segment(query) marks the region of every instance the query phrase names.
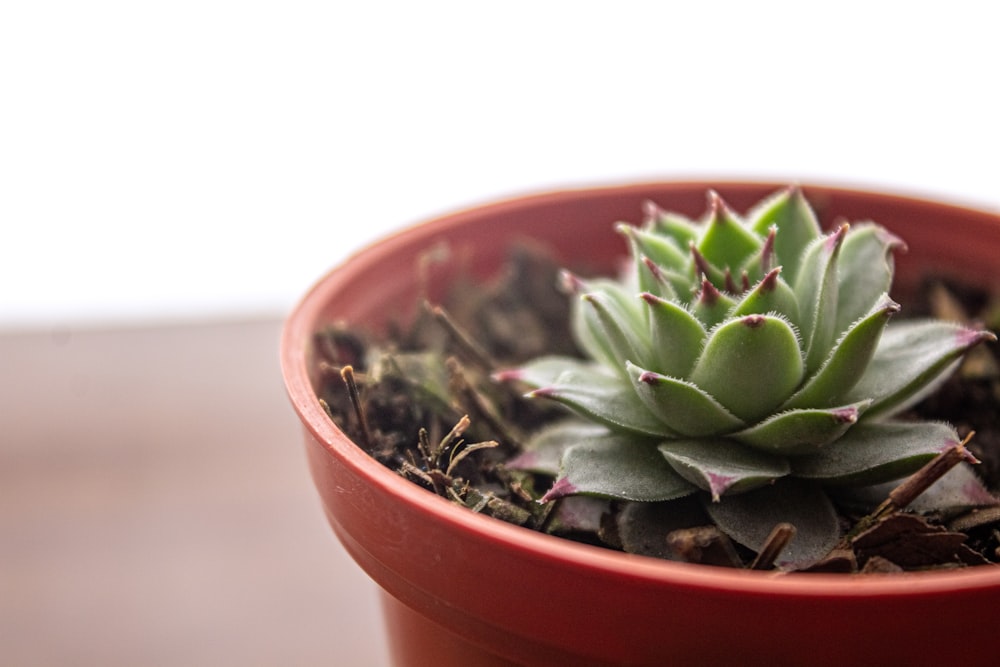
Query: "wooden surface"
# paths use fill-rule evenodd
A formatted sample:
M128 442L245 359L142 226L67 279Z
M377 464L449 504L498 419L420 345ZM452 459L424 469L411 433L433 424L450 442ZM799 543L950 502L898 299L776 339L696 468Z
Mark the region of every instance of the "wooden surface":
M297 421L285 397L278 366L279 321L273 320L136 328L0 333L0 665L42 665L316 665L381 667L387 656L374 585L348 557L329 531L306 469Z

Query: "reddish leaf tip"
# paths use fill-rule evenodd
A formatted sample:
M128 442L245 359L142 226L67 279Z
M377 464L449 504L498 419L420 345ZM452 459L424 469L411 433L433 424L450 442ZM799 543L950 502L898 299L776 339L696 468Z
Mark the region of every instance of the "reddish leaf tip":
M734 294L738 294L739 290L733 277L731 270L727 267L725 271L724 279L725 281L725 288L729 293Z
M559 478L553 485L542 497L539 502L543 504L576 493L577 487L570 482L567 478Z
M644 200L641 205L645 224L653 224L661 218L663 214L663 209L651 200Z
M958 442L951 440L947 440L938 450L939 454L943 454L952 450L956 450L959 455L961 460L971 465L977 465L982 462L965 446L975 433L971 432L964 441Z
M492 379L498 382L508 382L519 381L523 379L525 375L522 369L505 369L494 373L491 375Z
M851 406L834 410L831 414L835 422L841 424L852 424L857 422L859 417L859 410L855 407Z
M781 271L781 267L775 267L768 272L760 282L758 285L758 291L763 294L770 293L776 289L778 277Z
M881 242L886 245L888 250L893 251L908 252L908 247L904 240L884 228L878 227L876 233Z
M701 290L698 297L698 302L710 307L714 305L721 296L721 294L715 286L706 278L702 282Z
M959 348L970 348L978 344L986 341L993 342L997 341L997 336L989 330L961 329L956 335L956 343Z
M651 371L644 371L639 376L638 380L646 384L652 385L660 383L663 377L663 376Z
M714 216L720 211L724 204L722 199L718 192L713 189L709 189L707 192L708 205L710 213Z
M584 288L584 284L582 280L570 271L566 270L561 270L559 276L559 284L564 291L570 294L579 294Z
M624 222L619 222L614 225L615 231L625 236L631 237L635 229L634 225Z
M777 230L777 226L773 225L770 228L761 251L761 269L766 272L771 270L774 261L775 255L774 249Z
M712 496L712 502L719 502L721 497L730 486L736 481L736 477L728 475L721 475L716 473L706 472L709 484L709 490Z
M645 301L648 305L656 305L664 302L664 300L657 296L649 292L644 292L639 295L641 299Z
M717 224L723 224L733 221L733 215L731 210L728 205L718 192L714 190L708 190L708 201L711 220Z
M842 243L846 235L850 228L850 224L843 221L837 229L828 236L825 242L824 247L828 253L832 253L838 249Z
M764 324L766 320L765 316L758 314L752 314L744 317L740 320L741 323L751 329L758 328Z
M646 256L642 256L641 261L652 275L657 282L663 283L664 279L660 267L652 260Z
M897 313L901 310L901 305L890 298L886 296L878 306L878 308L884 316L891 316Z

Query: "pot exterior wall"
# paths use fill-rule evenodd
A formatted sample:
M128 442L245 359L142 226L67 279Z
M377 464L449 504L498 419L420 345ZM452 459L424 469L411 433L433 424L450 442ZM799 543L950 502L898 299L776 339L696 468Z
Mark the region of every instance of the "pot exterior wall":
M314 331L336 318L379 325L415 301L422 278L417 269L419 255L446 238L462 261L454 264L488 272L501 264L508 240L528 235L553 247L563 259L589 253L595 267L607 270L626 248L610 226L617 220L638 220L644 198L696 216L704 207L706 183L665 183L566 192L515 200L456 214L401 233L363 252L320 282L289 320L282 343L283 367L290 396L303 421L310 468L331 525L354 559L384 588L387 625L399 637L392 651L398 665L696 665L992 664L993 618L1000 601L1000 569L864 578L824 575L776 576L664 562L581 545L514 527L458 508L379 466L328 421L311 392L308 344ZM1000 252L1000 217L912 199L826 188L803 188L827 226L840 216L853 220L874 219L904 238L911 250L897 259L899 292L914 289L924 271L945 272L976 283L992 279ZM779 187L765 184L723 184L717 190L740 211ZM431 276L431 290L444 289L449 275ZM438 655L423 655L426 647L437 647Z

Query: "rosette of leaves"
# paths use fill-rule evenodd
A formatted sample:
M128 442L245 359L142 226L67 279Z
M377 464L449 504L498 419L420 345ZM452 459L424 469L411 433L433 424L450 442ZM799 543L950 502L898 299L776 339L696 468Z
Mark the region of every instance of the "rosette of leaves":
M791 522L798 531L781 562L802 564L821 557L840 540L841 528L833 499L864 498L872 486L903 478L960 440L951 425L893 418L927 394L954 369L966 351L994 334L938 320L889 321L901 307L888 296L894 273L893 251L904 246L901 240L874 222L844 223L825 234L801 191L793 186L768 198L740 217L712 192L707 213L700 222L648 205L644 225L618 224L632 252L623 277L584 279L565 273L566 288L577 297L571 319L576 340L587 359L547 356L499 375L532 386L529 396L559 401L577 416L549 428L530 441L518 465L557 476L543 502L578 494L642 502L660 502L701 497L708 515L726 535L758 551L777 522ZM933 505L972 506L990 497L971 471L959 468Z

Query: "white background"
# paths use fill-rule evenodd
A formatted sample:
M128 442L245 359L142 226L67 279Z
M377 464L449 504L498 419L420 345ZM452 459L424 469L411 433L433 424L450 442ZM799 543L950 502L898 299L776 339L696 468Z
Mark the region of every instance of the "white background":
M394 228L454 208L520 192L612 181L706 175L859 185L920 194L1000 210L1000 40L995 2L613 2L266 2L213 0L154 2L33 2L0 4L0 329L284 313L313 280L351 252Z

